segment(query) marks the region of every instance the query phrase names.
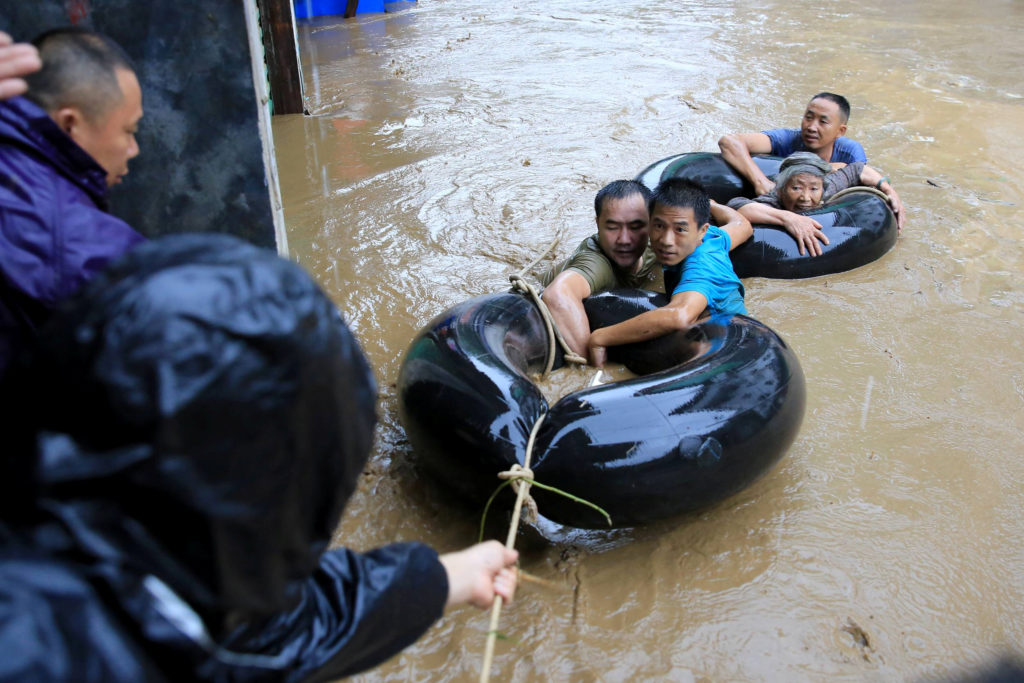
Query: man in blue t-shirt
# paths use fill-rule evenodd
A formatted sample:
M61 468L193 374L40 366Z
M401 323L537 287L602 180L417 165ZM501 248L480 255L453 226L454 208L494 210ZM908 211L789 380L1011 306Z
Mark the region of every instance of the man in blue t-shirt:
M646 340L689 327L705 315L728 314L746 314L743 286L732 267L728 252L752 236L752 225L735 210L711 201L700 183L684 178L671 178L662 182L654 191L649 202L650 214L649 232L650 246L664 271L666 292L671 297L668 304L617 324L594 330L589 338L588 349L591 362L600 368L607 360L607 347ZM720 227L708 225L712 217Z
M731 134L723 136L719 141L722 156L734 169L754 186L755 195L768 194L774 187L774 182L768 179L751 158L751 154L769 154L786 157L795 152L808 151L831 163L834 169L841 168L850 163L868 161L864 151L859 143L844 137L851 107L845 97L833 93L823 92L814 96L808 104L799 129L772 129L757 133Z

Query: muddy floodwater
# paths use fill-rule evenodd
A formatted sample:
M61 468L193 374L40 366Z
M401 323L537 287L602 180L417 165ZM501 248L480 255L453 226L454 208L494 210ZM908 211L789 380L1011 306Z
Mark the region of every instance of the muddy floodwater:
M787 456L751 488L708 510L640 529L524 536L522 567L550 584L526 584L502 617L493 681L929 681L963 678L1024 649L1024 308L1021 208L1024 190L1024 2L1002 1L733 2L551 0L545 3L422 0L403 13L301 21L298 33L310 116L276 117L274 129L292 255L322 283L358 335L381 384L377 445L335 541L360 549L415 538L448 551L474 542L478 512L453 504L435 481L421 477L396 413L395 383L403 354L417 331L441 310L470 297L507 288L507 278L559 238L552 257L564 258L593 228L592 195L609 180L631 176L656 159L684 151L717 151L717 137L727 132L796 125L810 95L824 89L845 94L853 103L848 135L863 144L871 163L891 177L909 212L897 246L879 261L854 271L802 281L747 280L747 307L795 348L807 378L808 405L801 432ZM411 648L358 681L465 681L479 676L487 614L465 607L451 612ZM552 379L554 391L579 389L595 372L587 368Z

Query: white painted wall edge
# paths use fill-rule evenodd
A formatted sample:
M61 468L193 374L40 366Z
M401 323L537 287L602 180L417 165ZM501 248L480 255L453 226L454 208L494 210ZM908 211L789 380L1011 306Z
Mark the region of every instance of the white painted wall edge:
M270 98L266 74L265 53L258 21L258 8L255 0L244 0L244 7L248 37L254 87L257 101L259 126L265 170L266 182L269 194L277 251L280 256L287 258L289 254L287 235L284 217L271 123Z

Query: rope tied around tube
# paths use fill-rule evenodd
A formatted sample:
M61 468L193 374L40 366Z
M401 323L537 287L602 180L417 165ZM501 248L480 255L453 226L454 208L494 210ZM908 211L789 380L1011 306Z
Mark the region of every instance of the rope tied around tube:
M826 206L850 195L867 193L876 196L884 200L888 205L891 201L888 195L880 190L873 187L859 186L859 185L842 189L834 194L825 201Z
M570 349L555 324L549 309L540 296L535 287L525 280L521 274L512 275L509 279L514 289L524 294L528 294L538 308L548 333L548 354L545 369L542 376L546 377L553 367L555 355L556 343L563 349L565 362L586 365L587 360Z
M517 463L496 476L504 481L492 494L486 503L481 519L479 541L482 541L487 513L493 501L504 487L511 485L516 494L516 500L505 544L506 548L513 549L521 518L529 523L540 518L535 500L529 494L530 487L535 486L553 492L590 507L602 514L610 527L613 523L607 512L595 504L556 488L537 482L530 467L535 439L541 425L546 416L546 411L538 417L530 432L522 465ZM554 363L556 343L562 346L565 362L586 365L587 360L571 350L554 323L551 313L535 287L524 279L524 275L549 252L560 241L558 237L530 264L509 278L514 290L529 295L540 313L548 335L548 356L543 376L547 376ZM500 596L494 595L480 679L480 683L488 683L493 660L495 644L498 636L498 626L503 600ZM522 507L527 506L527 514L522 516Z

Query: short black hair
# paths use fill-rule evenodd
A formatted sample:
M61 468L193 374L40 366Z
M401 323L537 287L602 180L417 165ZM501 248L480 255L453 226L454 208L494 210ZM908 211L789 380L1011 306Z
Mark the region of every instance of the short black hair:
M81 27L65 27L43 32L31 42L38 49L42 63L42 69L25 77L28 87L27 97L49 113L66 106L80 108L85 116L94 120L122 101L123 95L117 77L117 69L135 72L132 62L123 49L107 36Z
M838 105L843 118L843 124L848 121L850 113L850 104L846 98L838 94L827 92L821 92L812 97L810 101L817 99L824 99L832 102Z
M641 182L634 180L617 180L610 183L597 192L594 202L595 216L599 217L605 201L609 199L623 199L634 194L640 194L646 205L651 197L651 191Z
M692 208L698 227L710 222L710 198L703 186L697 181L687 178L669 178L662 181L655 189L650 198L648 206L649 211L652 215L656 205L679 208Z

